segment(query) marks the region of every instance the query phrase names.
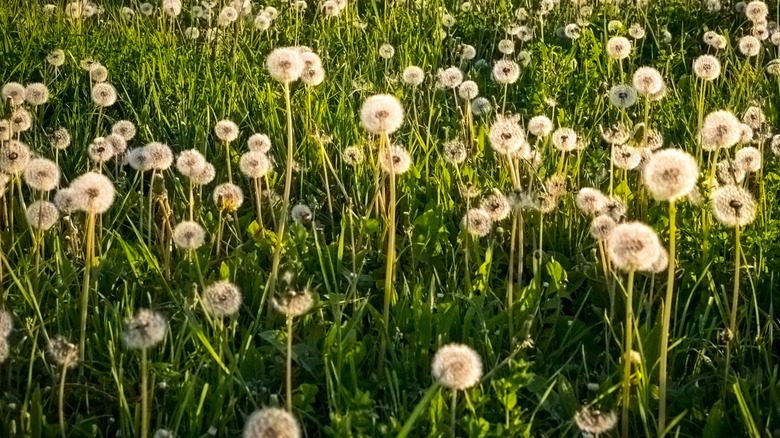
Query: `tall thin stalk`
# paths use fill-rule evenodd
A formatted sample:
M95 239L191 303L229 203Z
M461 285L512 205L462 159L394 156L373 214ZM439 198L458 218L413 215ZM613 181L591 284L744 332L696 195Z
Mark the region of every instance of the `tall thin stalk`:
M287 399L286 407L288 412L292 413L293 406L292 395L292 348L293 326L293 318L290 314L286 316L287 330L287 341L286 346L287 350L286 363L286 401Z
M663 313L660 349L659 388L659 407L658 430L659 438L665 437L666 412L667 378L667 368L669 345L669 335L676 263L675 259L676 247L676 205L674 201L670 201L669 206L669 243L668 272L666 294L663 305Z
M67 437L66 431L66 427L64 411L64 388L66 379L66 375L68 367L66 362L61 368L61 374L59 391L58 398L58 412L61 434L63 438Z
M88 304L91 283L90 283L93 264L94 252L94 243L96 216L94 213L88 213L86 224L87 230L85 268L83 287L82 286L80 317L81 329L79 345L79 360L83 362L85 355L85 346Z
M147 389L148 380L147 371L147 348L142 348L141 351L141 424L141 438L148 438L149 422L148 396Z
M623 438L629 438L629 409L630 391L631 369L631 355L633 347L633 294L634 270L628 272L627 286L626 309L623 356L624 364L622 388L622 434Z
M393 278L395 263L396 204L396 185L394 167L394 163L391 155L389 158L389 197L387 219L387 231L388 235L384 289L383 324L384 336L381 343L380 365L384 362L387 344L390 332L389 327L390 307L393 290ZM390 154L390 148L389 137L386 132L381 138L380 153L380 158L383 150Z

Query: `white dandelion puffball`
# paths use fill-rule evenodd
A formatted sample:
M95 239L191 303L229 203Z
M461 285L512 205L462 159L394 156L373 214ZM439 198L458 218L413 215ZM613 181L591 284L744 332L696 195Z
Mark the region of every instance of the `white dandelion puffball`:
M423 81L425 77L424 71L420 68L415 66L408 66L403 72L402 77L405 84L412 86L416 86L420 85Z
M633 86L625 84L621 84L611 87L608 96L611 104L618 108L623 109L629 108L636 103L638 95L637 91Z
M643 168L643 179L647 188L657 200L673 202L687 195L695 188L699 173L696 159L685 151L678 149L664 149L653 154Z
M249 151L255 151L264 153L268 153L272 146L270 138L265 134L260 133L256 133L249 137L247 144Z
M477 97L479 91L477 83L473 81L469 80L461 83L458 88L458 94L461 98L469 101Z
M238 287L234 284L227 281L219 281L206 287L203 293L203 301L206 311L219 318L233 315L239 311L242 301L242 295Z
M205 230L197 222L191 221L185 221L176 225L173 232L173 240L177 248L188 250L194 250L202 246L205 241Z
M272 408L266 408L255 411L246 421L243 431L243 438L300 438L301 434L300 427L296 419L284 409Z
M404 112L400 102L394 96L388 95L375 95L368 98L363 104L360 111L360 117L363 127L370 132L376 134L389 134L394 132L401 126L404 116Z
M608 238L608 253L615 266L622 270L627 271L647 270L657 258L658 254L662 247L655 231L645 224L638 222L628 222L616 226Z
M753 36L749 35L743 37L739 40L738 45L739 50L744 56L749 57L755 56L759 53L761 48L761 44L759 40Z
M756 203L752 194L746 190L738 186L732 185L725 185L714 190L711 196L711 201L713 214L719 222L728 227L741 227L751 224L755 218L756 210Z
M395 52L395 50L393 46L389 44L385 43L386 44L381 45L378 52L380 56L381 57L385 59L390 59L394 56Z
M487 212L479 208L472 208L466 212L462 220L461 225L468 233L475 237L483 237L489 234L492 228L493 221Z
M627 58L630 54L632 46L630 41L626 38L617 36L609 39L606 46L606 50L609 57L615 60L621 60Z
M98 106L103 107L107 107L112 105L116 102L117 96L115 88L110 84L104 82L96 84L92 89L92 99L94 103Z
M488 138L493 149L500 153L508 155L520 149L525 141L525 136L523 131L517 122L516 118L508 116L499 115L489 130Z
M216 123L214 130L216 135L218 139L226 143L229 143L237 139L239 133L239 129L237 125L233 122L229 120L222 120Z
M59 213L57 208L53 203L46 201L40 200L34 202L28 206L26 213L27 222L34 228L45 231L53 227L57 222L59 218Z
M707 81L711 81L715 79L720 75L721 67L719 60L713 56L709 55L703 55L695 59L693 66L694 73L700 78Z
M268 56L266 64L270 74L273 78L280 82L291 82L299 79L303 71L304 65L301 59L299 51L291 47L277 48Z
M250 178L261 178L268 174L272 167L271 162L263 152L257 151L250 151L241 156L240 163L239 163L241 172L246 176Z
M440 384L448 388L458 390L464 390L474 386L478 383L482 376L482 360L478 353L471 348L461 344L452 343L439 348L434 357L432 363L432 375Z
M492 72L493 79L500 84L505 85L514 83L519 79L520 69L518 64L510 60L499 60L494 64Z
M536 116L530 119L528 123L528 131L533 135L539 137L545 137L551 133L553 128L552 122L547 116L539 115L541 116Z
M47 87L42 83L34 83L26 86L25 91L25 99L30 105L37 106L41 105L49 101L49 91Z
M384 150L380 158L380 165L384 171L390 174L399 175L408 171L412 163L411 157L407 151L403 147L394 145L389 148Z
M50 191L54 189L58 186L60 179L60 170L55 162L44 158L35 158L30 160L24 171L24 178L26 183L33 189L41 191Z
M730 112L725 110L720 110L709 113L705 118L701 130L701 139L702 147L706 150L712 151L721 148L728 148L735 145L740 141L742 134L742 124L736 116Z
M148 309L140 309L137 314L126 322L122 338L127 348L132 349L144 349L152 347L164 339L168 326L166 319L158 312Z
M640 67L635 72L633 76L633 83L634 87L639 94L646 96L652 95L661 91L664 86L664 81L659 71L651 67Z
M88 172L76 178L70 185L70 189L74 190L77 195L77 200L76 209L84 211L91 214L103 214L109 209L113 202L115 197L115 190L113 184L110 179L103 175L95 172Z

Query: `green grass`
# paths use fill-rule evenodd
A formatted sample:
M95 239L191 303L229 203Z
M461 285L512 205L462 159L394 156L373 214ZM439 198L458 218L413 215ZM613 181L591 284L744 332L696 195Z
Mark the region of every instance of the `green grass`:
M274 294L265 289L278 237L272 216L279 218L286 160L286 119L283 87L269 76L264 61L274 47L307 45L322 57L326 81L313 89L294 82L291 89L297 166L292 185L292 204L305 203L315 212L313 225L292 224L281 260L281 272L293 273L293 287L309 286L318 299L312 312L294 321L293 412L309 436L397 436L415 413L405 432L448 437L451 394L432 386L430 363L439 345L463 342L481 354L486 376L479 385L458 395L457 436L579 436L573 417L582 405L620 412L625 275L618 275L616 314L609 320L609 289L587 217L577 210L572 199L581 186L608 190L610 153L598 130L621 119L633 125L644 121L643 100L622 114L606 98L610 85L629 82L637 66L655 66L665 78L669 93L651 108L652 125L663 133L667 144L698 154L697 82L690 66L695 58L710 51L701 39L706 28L728 36L729 47L717 53L724 71L707 91L703 113L726 108L739 116L754 102L762 106L771 127L777 126L780 78L765 71L779 50L769 43L747 67L735 44L752 25L725 3L722 13L708 13L698 3L668 2L638 8L598 6L576 42L555 36L555 28L575 21L578 9L565 0L544 20L543 43L539 19L528 21L537 37L515 47L529 52L531 61L507 92L506 109L524 120L544 113L559 127L573 127L587 146L566 159L569 192L552 213L524 211L523 271L513 299L513 343L505 303L512 219L501 221L486 238L467 238L459 223L467 210L495 188L511 194L514 185L506 162L491 149L487 136L505 89L491 80L491 68L518 4L475 1L471 13L450 2L426 1L425 7L368 1L349 6L338 19L325 19L312 2L296 27L295 14L285 3L269 32L259 33L248 23L232 27L218 42L188 41L181 32L194 23L187 10L170 25L156 15L123 20L116 2L105 2L105 13L74 25L59 12L44 16L39 1L7 0L0 5L0 82L44 82L51 90L50 102L36 109L33 128L20 137L39 155L54 158L46 136L61 125L69 129L74 141L59 157L64 186L88 169L87 145L117 120L130 119L139 129L129 148L160 140L177 152L196 147L217 167L216 180L197 193L196 216L210 237L192 261L158 235L148 247L143 216L150 183L128 167L105 166L118 191L113 207L99 219L99 265L94 269L84 361L66 374L65 409L69 436L140 436L140 354L122 346L123 321L143 306L160 310L170 321L169 336L148 352L152 431L164 428L180 436L237 436L250 412L265 406L285 406L286 318L264 305ZM670 336L668 413L671 435L682 437L774 436L780 431L776 272L780 266L778 161L765 141L763 173L745 184L761 204L756 222L742 230L743 264L737 342L728 354L719 333L728 326L734 268L733 231L719 225L703 226L708 191L701 183L702 203L678 202L677 269ZM47 338L61 333L75 343L80 335L79 298L84 272L84 213L72 213L45 235L45 253L37 276L30 235L16 194L6 193L1 202L15 211L13 229L2 216L0 236L4 258L0 302L14 317L9 359L0 365L0 436L58 436L59 369L45 353ZM413 155L413 168L397 178L396 274L386 363L380 368L387 232L383 217L374 211L376 141L360 126L358 112L364 99L379 92L396 95L406 108L405 124L391 137ZM636 329L634 347L643 357L632 382L629 436L656 436L661 301L666 290L666 273L637 275L634 286ZM430 75L456 64L493 103L494 111L475 120L474 149L457 169L440 158L441 146L461 133L461 114L451 90L437 90ZM275 169L267 181L279 202L264 205L266 231L259 234L250 181L235 171L249 135L258 131L270 135ZM210 197L215 185L227 181L225 149L214 136L214 124L230 118L242 128L231 154L234 181L244 189L246 202L227 223L219 258L213 252L219 214ZM654 226L666 247L668 205L642 197L640 171L616 178L616 193L628 202L628 217ZM198 266L206 284L225 278L237 284L245 297L240 312L221 327L205 316L195 294L202 289ZM90 99L90 82L78 63L88 56L105 65L119 100L100 117ZM154 190L169 202L173 223L188 219L188 181L172 168ZM647 33L620 69L608 63L604 47L609 36L626 33L631 23L642 23ZM523 187L554 175L560 154L547 144L538 173L524 169ZM401 73L407 65L421 66L429 77L416 91L403 84ZM355 169L343 163L340 152L349 145L359 145L368 159ZM440 5L446 7L458 21L442 41ZM64 67L48 66L45 56L57 47L68 54ZM469 62L459 59L460 43L475 45L478 58ZM377 48L387 42L396 48L392 60L380 59ZM463 183L476 187L481 195L469 201L459 189ZM318 141L324 134L331 139L323 146L335 171L327 170ZM604 34L610 20L621 20L623 28ZM26 185L21 190L28 205L34 195ZM662 42L664 29L672 33L671 43ZM9 107L1 102L0 115L7 118ZM328 205L324 175L333 201ZM468 283L464 251L469 251ZM771 3L770 20L779 13Z

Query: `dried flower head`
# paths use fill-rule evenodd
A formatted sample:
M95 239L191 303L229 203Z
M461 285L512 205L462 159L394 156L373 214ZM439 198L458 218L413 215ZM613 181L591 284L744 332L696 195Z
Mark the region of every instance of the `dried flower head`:
M472 113L476 116L480 116L488 114L491 111L492 107L491 101L484 97L478 97L472 101L471 104Z
M213 193L213 198L214 202L219 209L224 212L231 213L235 212L242 204L244 199L242 190L237 186L231 183L223 183L216 187Z
M590 408L584 407L575 414L574 420L581 432L592 435L598 436L607 432L614 428L617 422L617 415L613 412L603 412Z
M552 143L557 149L563 152L567 152L572 151L578 148L578 137L575 131L569 128L557 128L552 135Z
M538 137L545 137L552 132L553 126L551 121L547 116L539 115L541 116L536 116L530 119L528 123L528 129L531 134Z
M743 37L739 40L738 45L739 50L744 56L749 57L755 56L759 53L761 48L761 44L759 40L755 37L751 35L748 35Z
M746 171L734 161L730 160L726 160L717 163L716 168L716 176L719 183L725 185L735 185L743 182L746 176Z
M117 96L116 90L111 84L107 83L99 83L92 87L92 99L94 103L98 106L103 107L107 107L112 105L116 102Z
M380 46L378 52L380 57L384 58L385 59L389 59L393 57L395 53L395 51L394 47L390 44L385 43Z
M461 45L461 59L468 61L474 59L476 56L476 50L474 46L466 44Z
M375 95L368 98L363 104L360 111L360 116L361 122L365 129L374 134L389 134L396 131L401 125L403 121L404 115L403 109L400 102L394 97L390 95Z
M687 195L696 185L699 174L696 159L691 155L679 149L664 149L653 154L650 159L643 167L643 177L645 185L653 196L658 200L674 202Z
M499 41L498 45L498 49L502 54L509 55L513 53L515 48L514 42L510 39L503 39Z
M219 318L232 316L239 311L242 301L242 295L239 288L234 284L228 281L218 281L207 286L203 293L203 300L204 308L211 314Z
M74 190L77 195L76 200L76 209L84 211L91 214L100 214L105 213L112 204L115 196L115 190L113 185L109 178L101 174L93 172L88 172L78 177L71 183L70 188Z
M59 218L58 208L53 203L46 201L40 200L28 205L26 212L26 218L29 225L36 229L46 231L56 224Z
M270 75L279 82L291 82L297 80L302 74L304 66L299 53L295 48L289 47L275 49L268 57L266 62Z
M601 215L595 217L591 223L589 230L590 233L593 238L598 241L606 241L614 229L617 225L617 223L610 215Z
M30 129L32 125L32 118L29 112L22 108L16 108L12 113L10 119L11 125L15 133L24 132Z
M242 156L240 162L240 169L243 174L250 178L260 178L265 176L269 172L272 167L271 162L264 153L257 151L250 151Z
M399 175L405 173L411 166L412 163L411 156L402 146L393 145L381 152L380 165L384 171L392 175Z
M296 223L305 225L311 223L314 217L312 211L307 205L303 204L298 204L292 207L291 216Z
M609 39L606 46L606 51L609 57L615 60L621 60L627 58L630 54L632 46L630 41L624 37L617 36Z
M237 125L233 122L229 120L220 120L216 125L214 129L216 135L218 139L224 142L229 143L233 141L238 137L239 133L239 129Z
M420 85L424 80L425 76L424 72L421 68L414 66L409 66L404 69L402 76L404 82L408 85L416 87Z
M637 100L637 90L631 85L622 84L620 85L616 85L610 88L608 97L612 105L618 108L623 109L627 108L635 104Z
M756 206L754 198L748 191L740 187L733 185L725 185L714 190L711 196L712 210L715 217L722 224L729 227L742 227L748 225L754 220L756 211Z
M70 133L64 128L57 128L52 134L49 139L53 147L61 150L66 149L70 145L71 139Z
M47 350L50 356L55 363L65 368L72 368L76 366L78 362L79 351L77 345L70 343L65 337L58 335L50 339L47 346Z
M462 141L458 140L452 140L444 143L442 150L442 155L445 161L452 164L458 164L462 162L466 159L467 155L466 146Z
M305 288L299 291L290 289L280 297L274 299L273 304L278 311L289 317L298 317L308 312L313 305L313 298L311 292Z
M111 130L112 134L116 134L122 136L127 142L133 139L136 133L136 129L133 123L127 120L120 120L113 125Z
M579 190L575 198L575 202L578 208L586 214L590 216L595 216L601 212L607 199L600 190L593 188L586 187Z
M215 169L213 165L209 163L206 163L200 173L199 173L191 178L191 182L197 185L205 185L209 183L214 179L215 175Z
M663 79L659 71L651 67L640 67L635 72L633 76L633 83L634 87L639 94L646 96L652 95L661 91L664 85Z
M347 165L352 166L356 166L360 164L364 161L365 157L362 151L358 147L354 146L348 146L343 150L342 154L342 158Z
M519 78L520 72L520 67L516 62L509 60L499 60L494 64L492 72L493 79L498 83L504 85L515 83Z
M455 67L450 67L446 69L441 69L437 72L437 76L436 83L439 88L456 88L462 83L463 79L463 73L459 68Z
M477 97L479 90L477 84L473 81L469 80L461 83L458 88L458 94L462 99L471 100Z
M9 82L4 85L0 90L0 94L4 101L10 101L11 106L18 106L24 103L25 97L25 90L24 86L18 83L14 82Z
M134 349L144 349L152 347L164 339L168 326L167 322L163 315L153 310L143 308L138 311L136 316L126 321L122 338L127 348Z
M747 108L743 116L742 121L752 129L757 130L761 129L766 122L766 117L760 107L756 105L752 105ZM778 34L780 35L780 31Z
M185 221L176 225L173 232L173 240L176 247L185 250L194 250L202 246L205 241L205 230L197 222L191 221Z
M271 140L266 134L256 133L249 137L247 143L249 151L255 151L264 153L268 153L271 148Z
M144 148L148 157L148 164L151 169L160 170L166 170L173 164L173 154L171 148L165 144L157 142L153 142L146 145Z
M461 225L468 233L475 237L483 237L490 233L493 222L489 214L484 210L476 208L471 208L464 216Z
M62 66L65 62L65 54L63 50L59 49L55 49L47 55L46 61L53 67L58 67Z
M58 186L60 177L60 170L56 163L50 160L43 158L35 158L30 161L24 172L24 178L26 183L33 189L41 191L50 191Z
M11 140L0 147L0 170L11 175L21 174L26 168L30 160L31 153L27 145L19 141Z
M496 222L505 219L510 214L510 205L508 200L499 190L494 190L492 194L484 198L480 204L480 209L486 213L492 221Z
M218 25L224 27L228 26L237 20L239 16L239 12L235 8L231 6L225 6L220 12L217 18Z
M630 134L628 128L624 125L620 123L616 123L606 128L601 128L601 135L605 142L609 144L616 145L622 145L626 143L630 138Z
M111 147L115 155L123 155L126 151L127 145L127 141L121 135L115 134L110 134L104 139Z
M88 147L88 153L89 157L93 162L98 163L102 163L107 161L112 158L115 154L113 147L104 137L99 137L94 139L92 143Z
M768 13L768 9L766 4L762 1L755 0L757 1L752 1L745 6L745 13L746 17L754 23L761 20L765 20Z
M91 64L89 71L90 80L95 83L99 83L106 82L108 75L108 70L104 66L99 63L95 62L95 63Z
M2 309L4 310L0 310L0 339L4 339L9 336L13 329L13 321L11 313L7 310Z
M482 377L483 371L481 357L476 351L465 345L455 343L451 343L441 347L436 353L432 362L432 374L438 383L448 388L458 390L464 390L472 387L477 384Z
M8 119L0 120L0 142L7 141L11 140L12 134L11 123Z
M652 228L640 222L630 222L617 225L607 239L608 245L608 254L616 267L625 271L631 271L644 270L648 269L658 256L661 246L658 236Z
M761 152L756 147L746 147L741 149L735 154L735 158L734 160L740 168L741 168L746 172L756 172L762 167L762 159Z
M637 168L642 160L642 156L638 149L628 146L619 146L612 149L612 161L615 167L628 170Z
M242 438L300 438L301 434L300 428L296 419L289 413L285 410L276 408L266 408L256 411L248 418L244 426Z
M145 147L141 147L139 148L135 148L128 151L126 156L127 162L131 167L137 171L143 172L147 171L151 169L151 160L148 149Z
M702 55L695 59L693 65L694 74L705 81L711 81L715 79L720 75L721 67L719 60L711 55Z
M325 70L321 67L314 67L316 68L306 69L302 72L301 79L304 84L310 86L315 86L320 84L324 81L325 77Z
M742 132L742 124L731 112L723 110L720 110L709 113L705 118L701 130L701 137L702 147L706 150L712 151L721 148L728 148L740 141Z
M49 101L49 91L47 87L42 83L33 83L28 85L25 89L25 100L31 105L36 106L41 105Z
M518 150L522 146L525 141L525 136L515 117L504 115L499 115L491 127L489 133L489 138L491 145L497 152L508 155Z

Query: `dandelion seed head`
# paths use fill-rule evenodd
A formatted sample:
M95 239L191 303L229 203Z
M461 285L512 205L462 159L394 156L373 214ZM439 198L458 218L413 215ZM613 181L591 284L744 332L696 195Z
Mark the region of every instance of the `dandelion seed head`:
M712 151L721 148L728 148L740 141L742 132L742 124L731 112L723 110L720 110L709 113L704 119L701 131L701 140L702 146L705 150Z
M563 32L565 37L569 39L574 40L580 38L581 34L581 30L578 24L574 23L570 23L565 26Z
M515 48L514 42L510 39L503 39L499 41L498 45L498 49L502 54L509 55L513 53Z
M491 127L488 135L491 145L497 152L508 155L519 149L525 141L525 136L515 117L504 115L499 115Z
M762 159L761 152L756 147L745 147L736 152L734 160L741 169L746 172L757 172L762 167Z
M751 224L755 218L756 208L756 204L754 198L750 192L738 186L732 185L724 185L714 190L711 196L711 203L713 214L720 223L728 227L742 227Z
M268 30L271 26L273 21L266 13L261 13L256 16L253 23L256 29L262 31Z
M739 50L744 56L749 57L756 56L759 52L761 48L761 44L759 40L755 37L751 35L746 35L748 36L744 36L739 40L738 45Z
M113 147L104 137L99 137L94 139L92 143L88 147L88 153L90 160L96 163L102 163L107 161L112 158L115 154Z
M679 149L664 149L653 154L643 168L643 179L646 187L657 200L674 202L687 195L696 185L699 174L697 162L693 156Z
M594 239L598 241L606 241L614 229L617 225L616 221L609 215L599 215L594 218L589 228L589 232Z
M644 38L646 33L645 32L644 28L638 23L633 23L629 28L628 32L631 37L635 39L640 39Z
M739 165L736 161L728 160L717 162L716 169L716 175L718 183L725 185L734 185L742 183L746 176L746 172L744 168Z
M225 6L220 12L217 18L217 22L219 26L226 27L233 23L238 19L239 15L238 11L232 6Z
M753 139L754 134L752 128L746 124L742 123L740 126L740 143L748 143L752 141Z
M578 208L589 216L595 216L600 212L601 212L607 199L600 190L593 188L586 187L579 190L575 198L575 202Z
M418 67L414 66L410 66L405 68L402 75L404 83L408 85L416 87L422 83L425 77L425 75L422 69Z
M122 136L127 142L133 139L136 133L136 129L133 123L127 120L120 120L113 125L111 130L112 134L116 134Z
M613 148L612 161L615 167L628 170L637 168L642 160L642 156L637 148L629 146L620 146Z
M151 169L161 170L167 170L173 163L173 154L171 148L165 144L157 142L152 142L143 147L145 148L148 159L148 164Z
M622 84L611 87L608 97L612 105L618 108L623 109L633 106L636 103L638 94L636 89L630 85Z
M216 187L213 193L213 199L215 204L222 212L233 213L243 204L244 198L242 190L234 184L230 183L223 183Z
M300 59L303 63L303 71L313 69L322 68L322 61L319 55L311 51L306 51L299 54Z
M49 138L49 141L54 148L62 150L67 148L70 144L70 134L67 129L63 128L57 128L52 134Z
M202 246L205 241L205 230L197 222L191 221L185 221L176 225L173 231L173 241L177 248L184 250L194 250Z
M456 88L462 83L463 79L463 74L461 70L457 67L452 66L446 69L440 69L437 74L437 86L441 88Z
M711 55L702 55L695 59L693 66L694 73L700 78L707 81L711 81L715 79L720 75L721 67L719 60L715 57Z
M194 174L190 181L197 185L205 185L209 183L214 179L215 175L215 169L213 165L207 162L199 173L195 175Z
M463 390L470 388L477 384L482 377L483 371L482 361L480 355L473 349L465 345L455 343L451 343L438 349L432 361L432 375L441 385L450 389Z
M171 17L175 17L181 14L182 4L181 0L163 0L162 5L162 11L167 15Z
M12 316L10 312L6 310L0 310L0 339L4 339L8 337L13 329L13 321Z
M461 45L461 59L468 61L473 60L476 56L476 50L474 46L466 44Z
M60 170L56 163L48 159L42 158L35 158L30 160L24 171L24 178L26 183L35 190L44 191L48 192L56 188L59 183L60 177Z
M751 21L756 22L760 20L765 20L768 13L768 9L766 4L762 1L752 1L745 6L745 14L747 18Z
M16 108L12 113L10 119L11 125L15 133L24 132L30 129L32 125L32 118L29 112L22 108Z
M380 57L386 59L390 59L394 56L395 52L395 51L394 47L390 44L385 43L380 46L378 52Z
M0 147L0 170L11 175L16 175L21 173L25 170L29 163L31 155L30 151L27 145L17 140L11 140Z
M609 256L617 268L626 271L647 270L656 259L661 248L661 244L655 231L645 224L638 222L630 222L617 225L607 239Z
M63 213L68 214L77 209L79 204L83 198L77 191L71 188L65 188L57 191L54 197L53 201L56 207Z
M42 83L33 83L28 85L25 89L25 99L30 105L37 106L44 104L49 101L49 91L47 87Z
M483 237L490 233L493 222L489 214L484 210L477 208L471 208L464 216L461 225L468 233L475 237Z
M102 65L96 62L90 65L89 73L91 81L97 83L101 83L106 81L108 77L108 70Z
M296 223L304 225L311 223L314 217L312 211L307 205L303 204L298 204L292 207L291 216Z
M466 148L463 142L459 140L452 140L444 143L442 150L442 155L445 161L451 164L455 165L459 164L465 160L467 156Z
M393 145L382 152L380 159L380 165L384 171L391 174L398 175L405 173L411 167L412 161L411 157L404 147Z
M742 120L744 124L748 125L751 129L755 130L759 130L766 121L766 117L760 107L756 105L751 105L753 106L748 107L743 116Z
M476 98L479 92L478 85L473 81L469 80L461 83L458 88L458 94L462 99L469 100Z
M547 116L539 115L541 116L536 116L530 119L528 123L528 129L531 134L538 137L545 137L552 132L553 126L551 121Z
M556 149L563 152L569 152L577 149L578 145L577 143L578 137L575 131L569 128L557 128L552 135L552 142Z
M304 70L301 76L301 80L308 86L315 86L320 84L324 81L325 77L325 72L323 68L319 67L315 68L309 69Z
M590 435L599 436L613 429L617 423L617 415L613 412L603 412L590 408L584 407L575 414L574 420L580 430L581 431Z
M493 67L492 74L494 80L498 83L504 85L513 84L518 80L520 72L520 67L516 62L509 60L497 60Z
M602 129L601 135L605 142L609 144L616 145L622 145L626 143L630 138L630 134L627 127L621 123L617 123Z
M203 292L203 299L205 309L214 316L220 318L232 316L239 311L242 301L242 295L239 288L234 284L228 281L219 281L209 285Z
M657 274L667 270L669 262L669 256L668 251L664 248L660 246L658 254L656 258L644 271L645 272L653 274Z
M249 137L247 143L249 151L260 152L265 154L269 152L271 148L271 142L270 138L266 135L261 133L256 133Z
M389 134L394 132L401 126L404 116L404 112L400 102L394 97L390 95L375 95L368 98L363 104L360 111L360 117L363 127L370 132L376 134Z
M65 62L65 52L60 49L55 49L47 55L46 61L53 67L58 67L62 66Z
M647 96L657 93L662 90L664 83L663 79L659 71L651 67L640 67L635 72L633 76L633 85L637 92L642 95Z
M117 96L115 88L111 84L103 82L104 83L99 83L93 86L91 95L94 103L98 106L103 107L107 107L112 105L116 102Z
M36 229L46 231L55 225L59 218L58 208L51 202L39 200L34 202L27 207L26 214L26 218L29 225Z
M149 348L157 344L164 339L168 327L168 323L163 315L153 310L143 308L138 311L136 316L126 321L124 330L122 337L126 347L130 349L144 349Z
M65 337L58 335L51 338L48 343L47 348L48 354L55 363L66 368L74 368L78 363L79 351L77 345L70 343Z
M484 198L480 204L480 209L488 214L488 215L492 221L497 222L502 220L509 216L511 208L507 197L497 190L495 190L490 195Z
M606 46L606 51L609 57L615 60L621 60L627 58L630 54L632 46L630 41L624 37L616 36L609 39Z
M239 165L242 173L249 178L260 178L265 176L272 168L271 163L266 154L258 151L251 151L246 153L241 157Z
M267 58L266 64L270 74L274 79L280 82L291 82L299 79L303 71L304 65L299 52L295 48L289 47L275 49Z
M290 289L280 297L274 299L273 304L278 311L289 317L298 317L305 314L312 308L314 301L311 292L305 288L304 289L298 290Z
M151 164L151 158L148 149L145 147L140 147L129 150L126 155L128 164L137 171L144 172L152 169Z
M19 83L13 82L9 82L4 85L0 91L0 96L6 101L10 101L11 106L18 106L24 103L25 97L25 90L24 86Z
M488 114L492 110L492 106L491 101L484 97L477 97L472 101L471 105L472 113L476 116L480 116Z
M229 120L220 120L215 126L214 130L216 135L219 140L224 142L229 143L237 139L239 133L239 129L237 125L233 122Z
M285 410L276 408L265 408L256 411L248 418L244 426L243 433L243 438L300 438L301 434L300 428L296 419Z
M0 120L0 141L7 141L11 140L11 122L6 119L2 119L4 120Z
M75 198L76 204L76 209L84 211L90 214L100 214L104 213L109 209L113 202L115 197L115 191L114 186L110 179L103 175L95 172L88 172L78 177L71 183L70 188L74 190L77 195Z
M115 134L111 134L105 137L105 141L110 145L115 155L120 155L125 153L127 147L127 143L125 139L121 135Z

